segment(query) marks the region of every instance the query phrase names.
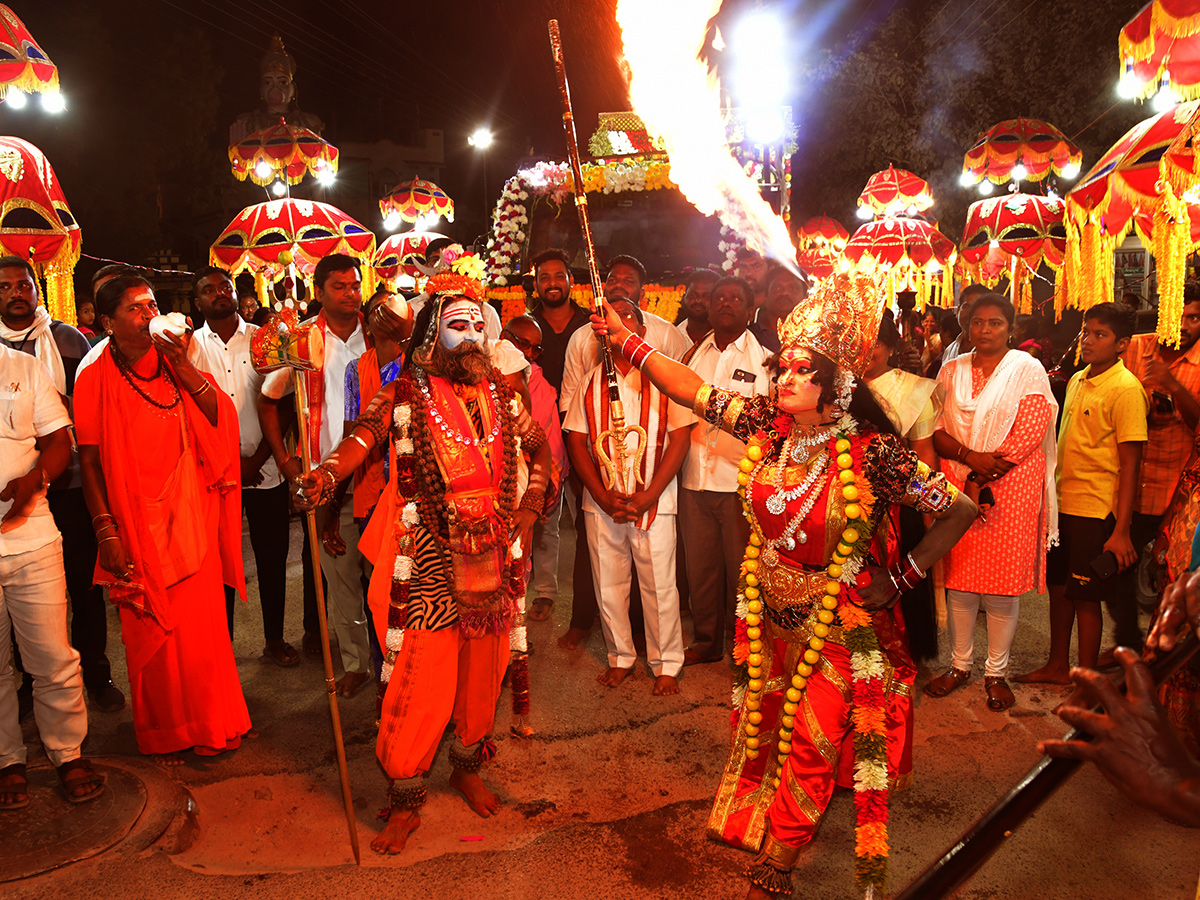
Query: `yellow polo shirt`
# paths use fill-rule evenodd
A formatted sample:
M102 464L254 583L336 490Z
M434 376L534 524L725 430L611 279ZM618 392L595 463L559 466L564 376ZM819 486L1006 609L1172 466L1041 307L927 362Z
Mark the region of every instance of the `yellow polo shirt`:
M1119 477L1118 443L1146 442L1148 398L1138 379L1118 360L1111 368L1094 378L1090 378L1091 365L1074 375L1068 385L1058 440L1057 482L1060 512L1072 515L1103 519L1115 511Z

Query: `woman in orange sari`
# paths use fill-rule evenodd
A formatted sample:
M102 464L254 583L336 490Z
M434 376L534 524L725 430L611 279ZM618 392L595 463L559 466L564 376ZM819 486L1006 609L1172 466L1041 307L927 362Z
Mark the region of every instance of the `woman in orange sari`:
M149 322L159 313L150 283L131 274L106 282L96 296L98 319L111 338L106 351L76 382L75 413L84 489L99 544L95 579L120 609L123 642L126 648L135 732L141 753L158 755L165 764L179 764L178 751L193 748L198 755L214 755L236 747L251 726L225 622L223 583L246 593L242 568L238 425L233 403L188 361L186 339L150 337Z

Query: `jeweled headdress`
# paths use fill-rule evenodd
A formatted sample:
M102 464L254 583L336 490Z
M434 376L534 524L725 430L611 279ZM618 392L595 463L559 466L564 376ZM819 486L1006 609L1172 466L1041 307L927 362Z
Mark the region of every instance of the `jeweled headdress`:
M871 355L876 342L886 296L886 281L875 269L853 269L848 272L838 272L824 281L779 324L778 331L782 347L799 346L818 352L857 376L861 376L869 366Z
M295 61L285 48L281 37L277 32L272 38L265 53L260 60L260 75L264 75L269 72L279 72L294 78L296 70Z
M472 253L455 257L445 265L440 265L438 273L428 278L424 286L424 295L428 304L435 304L419 351L418 361L427 362L437 339L443 306L450 299L460 296L467 297L482 305L487 302L485 290L476 273L482 271L482 262Z

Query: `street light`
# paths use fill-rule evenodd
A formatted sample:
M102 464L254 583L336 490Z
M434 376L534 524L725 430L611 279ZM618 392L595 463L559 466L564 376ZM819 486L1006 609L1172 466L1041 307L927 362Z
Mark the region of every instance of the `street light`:
M488 209L489 194L488 189L488 157L486 151L494 142L494 134L485 126L480 126L468 138L468 144L482 153L483 196L483 210L485 229L488 225L489 218Z

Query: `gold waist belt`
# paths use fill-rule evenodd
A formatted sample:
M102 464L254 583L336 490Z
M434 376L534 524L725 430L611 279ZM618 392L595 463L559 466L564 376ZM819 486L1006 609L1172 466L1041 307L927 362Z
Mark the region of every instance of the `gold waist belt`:
M758 573L766 604L774 610L807 616L826 594L826 586L829 580L827 573L823 571L810 572L785 563L781 560L774 566L761 565ZM806 643L813 634L804 623L793 630L772 622L770 630L773 636L792 643ZM839 644L844 644L841 625L831 624L827 641Z

